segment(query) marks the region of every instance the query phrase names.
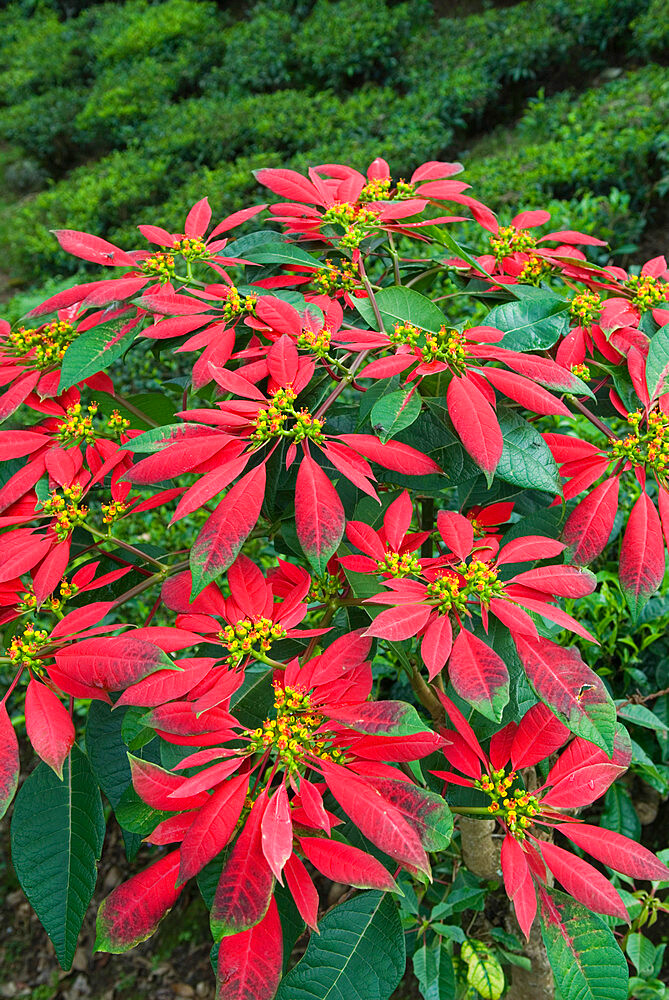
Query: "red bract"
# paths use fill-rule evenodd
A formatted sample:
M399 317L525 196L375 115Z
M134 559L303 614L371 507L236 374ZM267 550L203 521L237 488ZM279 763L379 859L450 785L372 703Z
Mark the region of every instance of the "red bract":
M408 532L414 512L408 492L404 491L389 505L384 516L383 527L376 531L363 522L349 521L346 527L346 535L349 541L366 554L341 557L340 563L344 568L361 573L380 573L385 577L400 578L421 573L423 564L413 553L430 537L430 532Z
M375 618L366 633L395 641L418 635L422 637L421 654L431 680L449 663L449 677L456 691L480 710L498 718L508 697L508 672L502 658L466 627L473 613L479 614L487 630L489 613L495 616L513 635L537 637L536 625L526 611L535 612L587 638L595 640L576 620L550 603L558 597L578 597L593 591L595 578L574 567L561 565L543 566L517 573L508 580L500 579L500 569L507 564L527 562L558 555L566 547L560 541L537 536L526 536L510 541L499 551L497 539L485 537L475 544L472 520L453 512L441 510L437 519L438 530L449 552L438 564L422 571L423 580L392 579L385 582L390 592L368 598L368 603L395 605ZM453 641L453 626L458 630Z
M505 831L501 858L504 883L522 930L528 936L537 910L536 890L546 883L546 867L568 892L590 909L628 920L626 906L607 878L589 864L545 838L553 828L597 859L624 874L643 879L665 879L669 871L651 852L619 834L571 819L559 810L585 806L599 798L628 765L632 750L617 749L610 760L603 751L579 737L573 740L553 765L543 786L530 793L523 785L517 769L535 765L560 747L570 734L544 706L536 706L522 717L520 724L511 723L493 736L486 755L469 724L449 698L437 692L456 730L443 731L449 743L443 751L449 763L466 777L447 771L432 771L448 784L463 785L479 790L492 800L487 810Z

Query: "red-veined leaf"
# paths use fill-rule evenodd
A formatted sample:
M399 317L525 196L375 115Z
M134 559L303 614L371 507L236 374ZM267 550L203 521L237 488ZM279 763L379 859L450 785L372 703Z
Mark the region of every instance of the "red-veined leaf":
M132 256L105 240L93 235L78 231L64 230L54 230L53 232L62 248L68 253L81 259L103 265L120 265L134 267L138 266Z
M184 232L185 236L191 239L198 239L204 236L209 225L212 212L206 197L199 201L190 209L186 218Z
M20 768L18 740L13 726L11 722L4 702L0 702L0 818L4 815L12 800L17 788Z
M457 694L488 718L499 721L509 697L509 675L506 665L499 655L483 641L462 628L453 645L448 670L450 680Z
M635 621L650 597L663 581L665 567L665 550L661 522L655 506L646 493L642 492L632 509L621 545L619 571L620 583L631 611L632 616Z
M546 705L541 702L528 710L521 720L515 734L511 748L511 759L514 770L531 766L545 759L562 746L570 736L570 731L555 716Z
M217 983L216 1000L270 1000L275 994L281 978L283 957L283 944L281 924L275 900L271 898L266 914L258 923L246 930L222 941L219 949L217 963Z
M175 669L173 662L157 645L129 634L123 636L85 639L56 653L56 664L59 671L76 682L108 692L121 690L157 671L164 669Z
M214 793L198 812L184 836L181 848L181 859L178 879L180 885L196 874L226 846L233 834L243 808L248 786L248 774L233 776L219 788Z
M201 529L191 550L190 565L193 581L193 597L197 596L209 583L225 571L235 560L243 543L257 522L264 497L266 477L265 465L261 464L242 477L236 485L232 487Z
M309 561L320 576L326 572L327 562L334 553L342 540L345 524L345 516L343 507L336 490L323 470L309 455L305 454L300 464L297 477L295 496L295 520L298 539L303 550Z
M255 802L242 830L225 862L217 888L211 912L211 929L215 942L226 936L236 935L258 923L267 911L272 895L274 877L262 851L261 836L262 816L267 803L266 796L261 796Z
M148 868L116 888L102 903L97 913L97 932L95 950L116 953L124 952L152 935L160 922L174 904L182 889L175 887L179 865L179 851L176 850L157 861Z
M417 635L427 622L432 612L432 608L428 605L418 604L410 604L383 611L374 619L364 635L385 638L391 641L399 641Z

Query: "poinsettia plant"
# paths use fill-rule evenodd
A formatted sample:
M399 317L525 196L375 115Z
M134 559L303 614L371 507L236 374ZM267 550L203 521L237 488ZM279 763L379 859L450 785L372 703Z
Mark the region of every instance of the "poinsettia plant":
M579 621L579 602L597 589L596 559L609 543L621 506L620 585L635 618L663 580L669 525L669 273L662 257L630 272L589 263L586 249L603 241L574 231L541 232L551 217L543 210L523 212L505 226L456 179L460 164L425 162L405 182L379 158L363 173L342 164L258 171L257 178L281 202L255 205L214 223L206 197L189 209L182 233L140 224L148 249L121 249L93 234L57 231L62 250L104 270L54 295L0 335L0 455L6 462L0 493L0 600L8 684L0 705L0 815L10 808L19 783L19 730L42 761L23 780L12 811L13 866L67 970L94 890L108 800L132 861L141 846L143 862L99 906L97 948L120 953L148 938L193 878L210 910L218 1000L339 996L388 998L404 972L407 946L424 997L499 997L506 987L490 928L446 924L465 876L473 880L471 830L487 831L497 874L518 920L517 951L539 926L562 999L627 997L627 963L619 947L629 915L619 876L653 882L669 878L669 869L647 849L583 813L627 771L633 754L614 686L581 657L574 635L597 648L598 636ZM136 352L157 351L172 373L160 393L126 391ZM436 884L450 887L427 918L420 915ZM294 941L312 935L301 961L289 965ZM330 884L345 886L345 900L328 910Z

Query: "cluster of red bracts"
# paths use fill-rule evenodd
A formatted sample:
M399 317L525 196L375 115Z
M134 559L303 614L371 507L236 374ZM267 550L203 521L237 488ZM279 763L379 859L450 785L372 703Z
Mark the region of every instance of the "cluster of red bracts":
M459 164L423 163L408 182L392 181L386 161L375 160L365 175L339 164L320 165L305 177L288 170L259 170L258 179L285 201L271 207L272 217L294 238L339 254L337 264L289 263L280 274L237 290L227 270L253 263L226 250L226 234L264 209L259 205L228 216L208 234L212 214L205 198L189 211L182 234L144 225L139 230L159 250L126 252L92 235L58 232L62 248L86 261L123 269L120 277L84 283L52 297L32 312L36 328L0 329L0 420L24 404L41 416L31 429L0 431L0 458L21 463L0 488L0 621L54 615L54 627L27 625L13 636L8 658L27 683L25 726L36 751L59 775L76 735L62 696L146 708L142 723L185 752L173 771L132 757L134 790L157 814L149 843L176 848L112 893L100 910L98 947L119 952L149 936L187 882L226 850L211 915L222 980L242 963L270 998L281 974L281 930L272 890L284 879L306 924L317 927L318 896L311 872L357 887L393 890L395 879L382 863L341 838L342 813L397 866L429 878L429 855L448 846L452 822L446 802L399 768L441 749L455 772L434 772L450 785L467 785L492 798L490 812L505 829L502 863L505 883L525 934L529 932L548 869L585 906L623 917L622 901L600 873L540 834L553 828L601 862L638 878L662 878L668 872L652 855L616 834L569 820L560 810L589 805L628 765L622 730L611 756L581 737L571 739L540 789L529 792L517 775L562 748L588 708L609 698L602 683L577 654L542 637L541 619L595 641L557 602L592 593L596 578L581 567L602 552L614 523L619 478L628 473L640 488L623 540L620 577L635 613L658 585L664 570L663 526L669 537L669 408L662 370L640 326L644 314L666 323L666 263L657 257L637 276L588 264L578 246L602 242L567 230L536 239L527 229L548 222L548 212L522 213L506 228L453 177ZM564 477L566 501L596 487L569 512L562 541L534 535L506 539L513 503L437 513L437 531L419 530L409 492L397 492L378 529L347 517L336 483L342 478L379 502L375 466L410 476L442 475L433 457L397 440L328 425L329 406L375 381L400 375L407 398L420 394L425 378L444 376L448 419L467 453L491 481L504 448L497 408L502 399L540 416L571 417L562 395L587 396L585 358L594 365L626 365L640 408L629 415L614 391L610 397L631 428L626 437L610 432L602 447L560 434L544 435ZM360 328L349 312L373 291L364 267L364 242L387 233L428 240L423 230L454 218L419 219L426 206L461 205L490 236L491 254L449 264L498 288L533 283L545 272L583 289L571 302L572 327L552 357L508 350L495 326L422 329L408 322ZM61 366L76 338L112 323L102 354L133 333L150 340L183 339L176 351L194 354L190 391L206 390L204 405L183 404L174 424L142 432L118 413L103 421L90 393L114 394L113 382L101 370L62 388ZM372 636L392 643L417 638L429 682L444 672L459 697L498 723L509 698L509 667L486 640L490 616L509 634L540 703L494 735L486 754L457 706L434 687L456 729L433 733L405 703L370 701ZM208 515L183 565L152 560L163 604L177 615L173 626L131 628L115 618L120 601L106 600L69 610L67 601L116 582L133 568L101 526L178 500L171 524L206 507ZM295 468L296 538L317 580L303 567L281 560L266 576L241 550L264 513L267 463L280 450L285 468ZM380 591L364 601L372 624L330 641L328 622L301 627L309 612L351 599L347 573L375 576ZM273 669L274 714L250 729L235 708L250 663ZM0 705L0 815L16 789L19 751L6 708L9 691ZM76 530L89 531L94 556L108 544L120 569L96 576L99 561L84 563L71 541ZM178 261L199 262L215 274L214 282L192 284L178 273ZM187 476L186 484L135 495L133 491ZM302 644L299 659L280 652L285 639ZM273 293L304 294L300 309ZM332 388L313 405L319 379ZM183 655L206 643L208 656ZM106 503L89 512L100 490ZM555 562L567 549L572 565Z

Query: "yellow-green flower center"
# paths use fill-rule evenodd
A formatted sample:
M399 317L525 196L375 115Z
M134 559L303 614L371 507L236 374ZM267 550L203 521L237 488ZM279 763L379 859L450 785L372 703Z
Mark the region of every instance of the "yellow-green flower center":
M511 790L517 778L516 771L506 772L504 768L483 776L474 782L475 786L489 796L492 801L487 810L507 826L511 834L518 840L524 840L525 830L532 824L534 816L538 813L540 808L538 799L520 787Z
M495 257L498 262L515 252L526 252L536 247L536 238L526 230L518 229L512 225L500 227L497 233L490 237L489 241Z
M628 414L627 418L632 430L624 439L613 442L611 448L611 455L614 460L628 460L637 466L647 465L660 478L666 478L669 461L669 417L659 410L654 410L647 417L645 431L640 427L645 415L640 411Z
M61 362L67 348L77 336L77 330L71 323L61 320L56 320L37 328L20 327L16 330L10 332L2 348L4 354L19 358L25 366L40 370L46 370Z
M625 284L632 292L632 303L642 311L659 307L666 302L666 284L660 282L658 278L650 275L643 276L639 275L630 275Z
M313 416L305 409L295 410L293 405L297 394L290 388L279 388L273 395L268 406L259 410L252 424L254 428L250 439L259 446L274 438L284 437L298 443L306 439L312 440L319 445L324 443L323 427L325 422Z
M288 771L297 771L304 766L306 759L316 757L325 760L340 762L344 760L344 753L331 745L331 736L324 725L324 718L312 706L309 693L297 687L283 687L278 683L274 683L275 718L265 720L263 726L250 733L252 753L273 751L280 764Z
M236 666L249 656L257 658L267 654L271 648L273 643L285 637L287 633L283 627L266 618L253 619L247 618L238 621L233 625L226 625L218 635L228 652L227 663L231 666Z

